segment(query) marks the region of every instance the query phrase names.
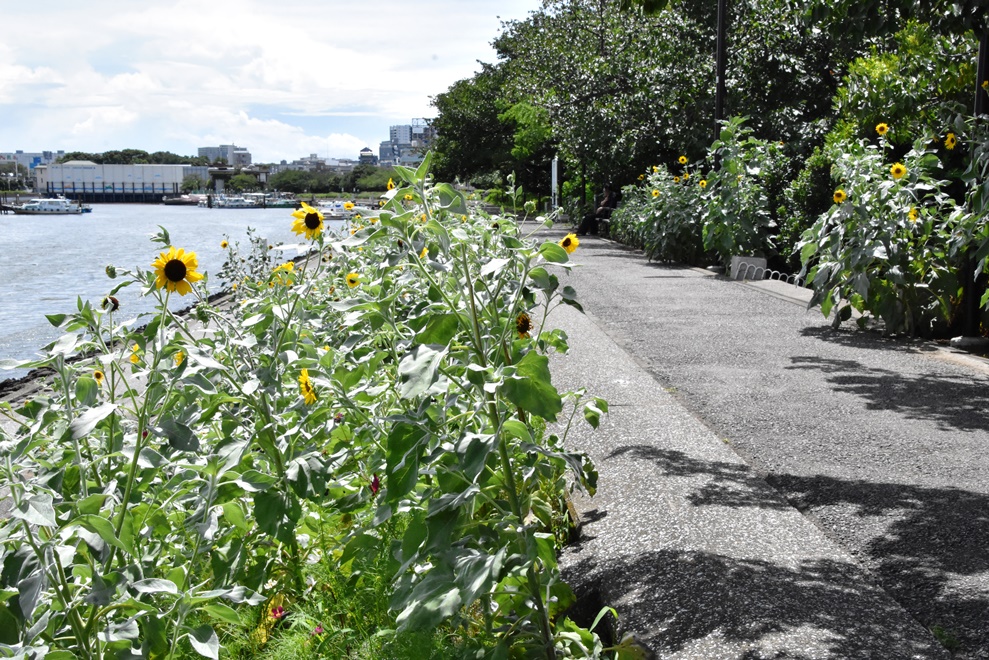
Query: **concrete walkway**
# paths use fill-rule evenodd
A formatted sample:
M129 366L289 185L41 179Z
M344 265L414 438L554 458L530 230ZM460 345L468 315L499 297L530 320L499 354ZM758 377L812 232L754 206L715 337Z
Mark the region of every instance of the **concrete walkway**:
M601 476L597 496L575 500L584 522L581 539L563 559L566 578L589 603L597 598L619 610L619 633L632 632L661 658L989 658L989 652L989 414L985 408L989 370L985 361L920 342L894 341L850 330L833 331L818 310L806 310L806 292L786 285L732 282L698 269L649 264L641 254L606 240L588 236L571 258L580 266L560 281L574 286L587 314L561 307L549 319L570 335L571 354L553 358L554 383L562 390L581 387L610 401L611 411L597 431L582 423L569 437L569 445L593 456ZM543 230L547 240L564 236L563 229Z

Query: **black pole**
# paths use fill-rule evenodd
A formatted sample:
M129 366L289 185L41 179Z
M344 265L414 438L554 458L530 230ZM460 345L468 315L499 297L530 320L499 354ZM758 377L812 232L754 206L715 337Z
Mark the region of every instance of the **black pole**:
M727 0L718 0L717 23L716 68L715 113L714 139L719 140L721 125L724 119L724 106L726 91L725 79L726 73L726 44Z

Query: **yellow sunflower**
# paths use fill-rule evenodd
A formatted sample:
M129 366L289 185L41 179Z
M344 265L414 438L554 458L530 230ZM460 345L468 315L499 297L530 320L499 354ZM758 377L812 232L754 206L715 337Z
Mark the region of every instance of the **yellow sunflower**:
M413 201L414 198L412 194L407 194L405 195L404 196L404 200L407 201Z
M660 196L660 192L658 189L654 189L651 194L652 194L653 197L656 198Z
M351 210L354 208L354 204L351 202L345 202L343 206L344 210Z
M682 165L683 165L687 164L688 160L686 156L685 155L681 155L678 160L678 162Z
M348 287L352 288L356 287L360 285L360 274L353 272L346 275L346 282Z
M224 240L222 242L221 240L220 247L223 249L225 249L229 246L228 241Z
M530 336L530 332L532 328L530 316L526 312L521 312L516 319L516 329L520 339Z
M301 202L301 208L293 212L292 215L296 219L292 226L292 231L299 235L305 235L306 239L313 240L319 237L322 231L324 216L318 209L311 206L304 202Z
M130 357L130 362L137 365L140 361L140 347L137 343L132 346L132 353Z
M875 129L878 135L885 136L889 129L888 125L885 123L880 123L876 125Z
M680 177L678 176L674 176L674 180L673 178L674 183L679 183L680 181Z
M919 212L915 207L911 207L909 211L908 216L909 220L913 223L917 222L919 218Z
M654 173L658 173L659 171L659 167L657 166L652 166L652 172Z
M311 405L317 401L317 397L315 388L309 376L307 369L302 369L299 378L300 392L304 399L304 403L307 405Z
M395 187L395 185L392 179L393 178L389 178L387 185L387 190L393 190Z
M638 174L638 180L640 181L644 180L645 176L644 174L640 174L639 176Z
M957 143L956 137L953 132L949 132L946 136L945 141L945 145L946 149L950 150L954 149Z
M558 243L568 254L572 254L576 250L579 245L579 241L576 235L572 233L569 233L562 239Z
M698 184L702 189L705 188L706 188L707 182L707 181L703 179L699 181Z
M424 246L422 250L419 255L420 260L421 260L425 259L428 255L428 247Z
M181 366L185 359L185 355L183 351L177 351L174 356L174 363L176 367Z
M93 372L93 376L97 383L102 386L104 379L104 373L98 369Z
M203 275L197 272L198 264L195 252L189 252L170 246L167 252L161 252L156 260L152 263L156 276L155 286L179 293L184 296L192 291L192 284L202 279Z
M904 176L907 172L907 168L901 163L895 163L890 169L891 174L893 178L898 180Z
M836 204L840 204L844 202L847 198L845 191L841 189L839 189L834 192L833 199Z

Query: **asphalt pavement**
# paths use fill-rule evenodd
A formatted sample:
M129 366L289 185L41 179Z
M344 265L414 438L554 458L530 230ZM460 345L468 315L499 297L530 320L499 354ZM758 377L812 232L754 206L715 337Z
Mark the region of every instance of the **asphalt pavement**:
M574 499L583 522L580 540L567 549L563 561L565 575L585 604L609 604L618 610L617 634L632 633L659 658L989 658L989 388L989 362L928 342L886 338L850 327L834 330L818 309L807 309L808 291L778 282L734 282L701 269L649 263L641 253L602 238L584 237L571 259L578 265L560 280L575 287L586 314L563 306L549 320L569 334L571 351L552 362L554 383L561 390L581 387L610 401L610 411L597 431L579 424L567 439L570 446L590 453L601 474L598 494ZM567 231L559 227L542 230L547 239L560 239Z

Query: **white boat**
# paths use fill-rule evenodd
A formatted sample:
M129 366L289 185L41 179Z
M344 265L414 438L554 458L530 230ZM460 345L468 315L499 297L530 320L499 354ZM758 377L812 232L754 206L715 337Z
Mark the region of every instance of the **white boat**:
M19 206L13 206L12 209L15 214L30 215L77 214L80 214L91 211L91 207L85 206L77 202L61 198L41 198L37 199L33 199Z
M252 200L250 200L242 196L220 196L214 200L214 208L226 208L230 209L251 208L258 208L258 205Z

